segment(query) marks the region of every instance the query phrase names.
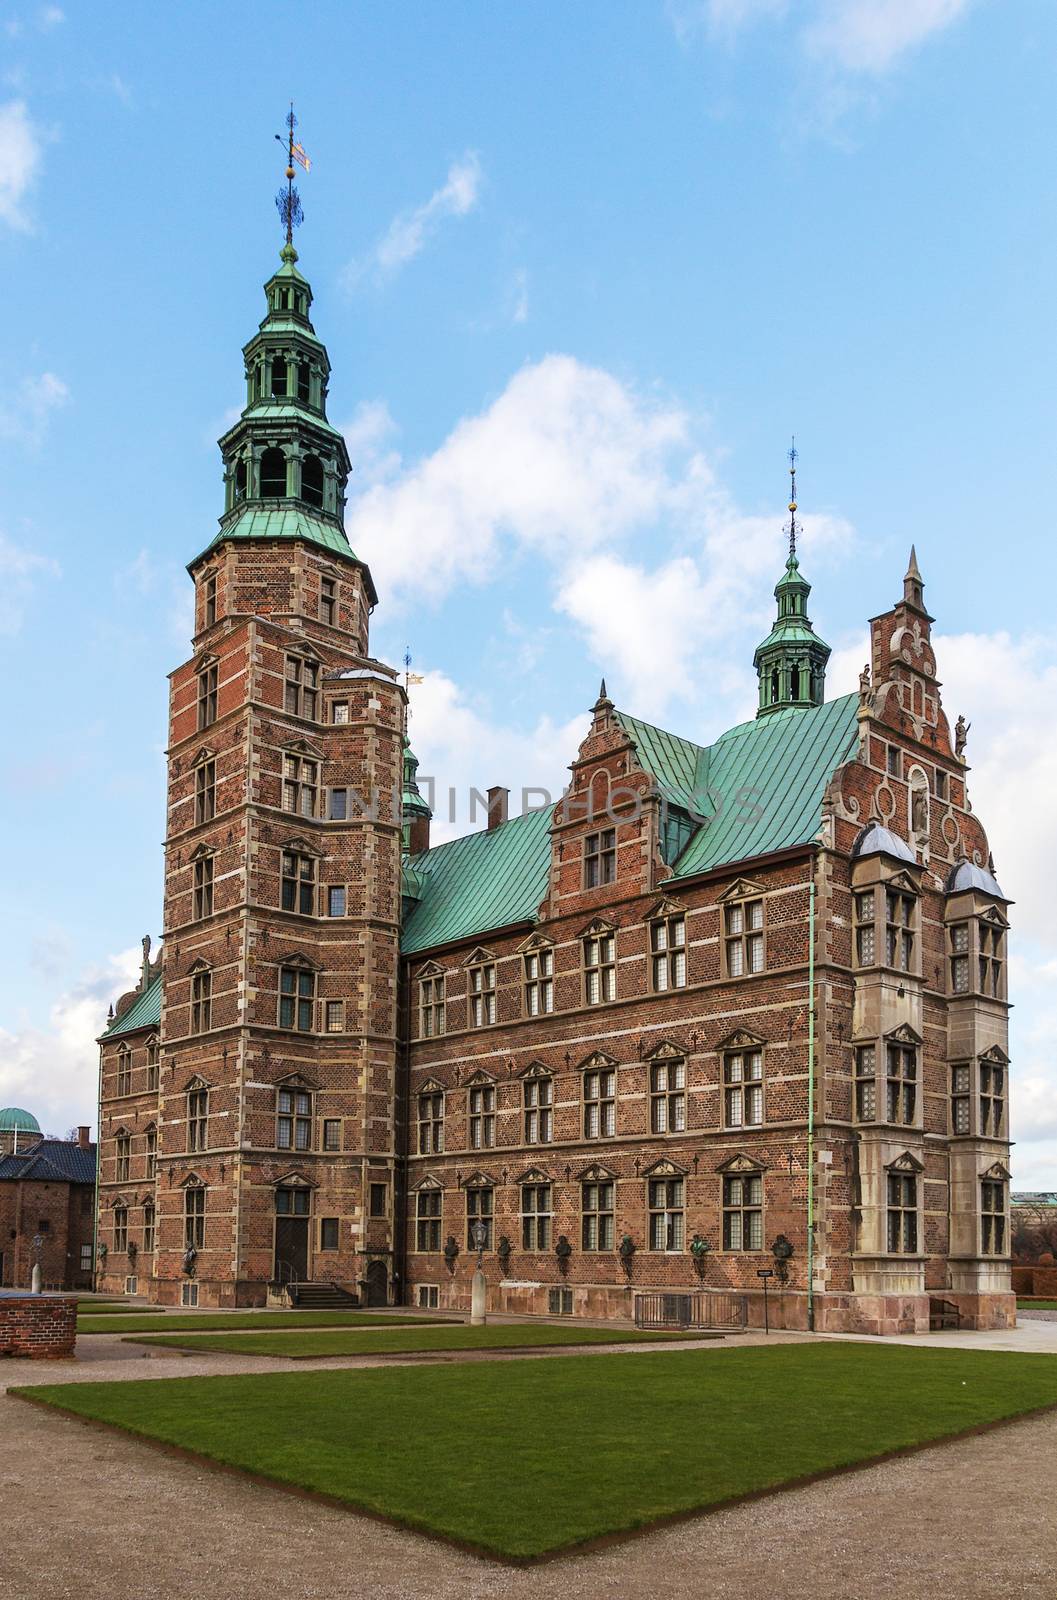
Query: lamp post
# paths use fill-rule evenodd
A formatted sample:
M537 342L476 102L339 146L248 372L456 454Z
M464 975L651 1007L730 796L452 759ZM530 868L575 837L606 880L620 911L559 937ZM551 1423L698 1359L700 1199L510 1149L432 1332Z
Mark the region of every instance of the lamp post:
M768 1282L773 1275L773 1269L758 1269L757 1276L763 1281L765 1334L769 1336Z
M472 1222L470 1229L470 1242L477 1252L477 1264L472 1278L471 1291L471 1326L483 1326L486 1322L486 1281L483 1269L483 1253L488 1235L488 1229L483 1219L479 1217Z

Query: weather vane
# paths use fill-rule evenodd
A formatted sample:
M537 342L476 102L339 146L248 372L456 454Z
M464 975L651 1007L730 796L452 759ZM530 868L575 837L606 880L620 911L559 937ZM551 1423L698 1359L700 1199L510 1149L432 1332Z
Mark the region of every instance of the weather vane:
M791 486L788 508L790 516L789 529L789 561L796 561L796 540L797 534L796 513L797 509L796 486L796 465L798 458L798 453L795 446L795 436L793 436L789 453Z
M286 186L276 194L276 205L286 232L286 245L292 246L293 230L303 222L303 212L298 191L294 184L294 162L298 163L307 173L310 169L310 160L303 146L294 136L297 121L292 104L286 121L288 132L286 137L276 134L275 139L287 148Z
M411 672L413 658L408 644L405 648L403 660L405 671L405 692L409 691L411 684L420 684L425 681L424 675Z

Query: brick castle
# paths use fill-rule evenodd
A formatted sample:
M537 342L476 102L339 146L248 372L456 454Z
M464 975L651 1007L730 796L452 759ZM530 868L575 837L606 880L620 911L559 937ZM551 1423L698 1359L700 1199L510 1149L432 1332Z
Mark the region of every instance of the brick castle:
M943 708L921 578L913 552L899 600L871 622L871 659L856 695L825 700L826 645L812 629L796 549L795 482L775 626L757 651L759 713L706 747L636 720L600 692L563 801L508 820L505 790L490 790L488 829L429 848L430 814L406 737L406 691L397 673L368 654L373 580L344 535L347 447L325 415L330 361L310 322L311 292L288 242L258 331L244 348L247 408L221 442L226 500L217 534L188 566L197 593L193 655L171 674L163 951L121 1001L101 1041L99 1283L168 1304L259 1305L310 1284L337 1284L367 1301L467 1309L479 1235L492 1310L628 1318L641 1291L746 1290L758 1321L762 1271L771 1271L772 1313L788 1327L886 1332L928 1327L931 1297L957 1305L965 1326L1011 1324L1008 1205L1007 908L966 789L965 723L952 731Z

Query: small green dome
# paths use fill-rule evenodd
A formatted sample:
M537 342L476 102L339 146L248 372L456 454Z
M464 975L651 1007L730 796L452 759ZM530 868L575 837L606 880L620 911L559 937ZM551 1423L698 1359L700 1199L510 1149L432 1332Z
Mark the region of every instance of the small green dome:
M12 1107L0 1109L0 1132L28 1132L40 1134L41 1130L39 1123L33 1114L21 1108Z

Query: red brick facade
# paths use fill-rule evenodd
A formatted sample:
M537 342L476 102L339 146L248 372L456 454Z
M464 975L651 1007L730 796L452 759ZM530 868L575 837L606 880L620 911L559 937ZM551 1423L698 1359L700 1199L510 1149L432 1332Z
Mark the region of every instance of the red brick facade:
M77 1302L75 1298L47 1295L12 1296L3 1294L0 1298L0 1357L18 1357L32 1359L66 1359L74 1354L77 1326Z

